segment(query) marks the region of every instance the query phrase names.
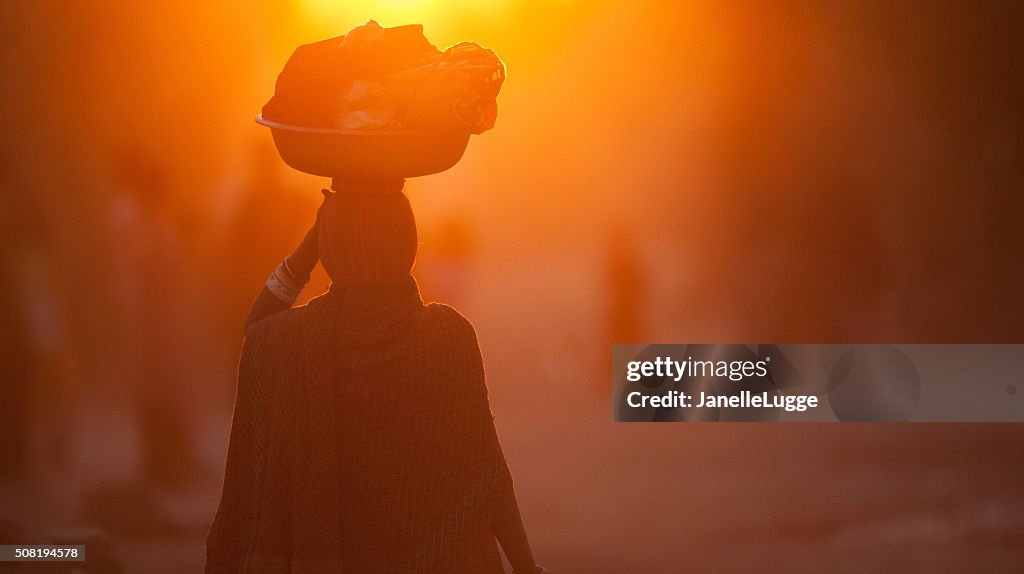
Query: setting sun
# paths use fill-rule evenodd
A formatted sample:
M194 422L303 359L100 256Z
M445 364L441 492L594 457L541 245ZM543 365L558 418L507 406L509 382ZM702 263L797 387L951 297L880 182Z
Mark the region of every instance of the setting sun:
M507 0L458 0L443 2L439 0L393 0L350 2L339 2L335 0L302 0L302 4L312 18L336 20L358 15L385 21L390 24L413 20L429 22L436 18L450 14L452 10L461 12L466 11L491 10L505 4Z

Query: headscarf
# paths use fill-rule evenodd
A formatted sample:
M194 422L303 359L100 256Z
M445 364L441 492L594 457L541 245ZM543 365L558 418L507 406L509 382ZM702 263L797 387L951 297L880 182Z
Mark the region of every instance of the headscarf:
M319 234L319 247L321 263L333 281L340 285L357 285L386 282L408 276L415 261L418 242L415 220L408 198L401 190L404 181L398 180L392 182L367 182L336 185L337 192L326 199L320 213Z

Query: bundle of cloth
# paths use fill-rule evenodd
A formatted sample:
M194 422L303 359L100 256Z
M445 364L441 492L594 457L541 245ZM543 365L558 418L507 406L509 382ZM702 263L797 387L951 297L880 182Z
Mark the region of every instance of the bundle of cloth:
M372 20L342 36L300 46L290 58L278 78L273 97L263 106L263 118L286 124L309 127L382 130L393 129L415 129L437 131L461 131L479 134L493 127L497 113L496 97L505 78L505 66L493 51L471 42L460 42L441 52L423 36L422 24L384 28Z

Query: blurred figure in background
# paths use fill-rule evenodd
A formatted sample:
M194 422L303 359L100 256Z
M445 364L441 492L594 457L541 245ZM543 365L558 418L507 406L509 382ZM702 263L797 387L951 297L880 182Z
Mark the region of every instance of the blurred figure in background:
M608 341L612 344L635 344L643 342L643 315L648 307L644 294L644 278L635 242L626 227L616 226L609 231L606 250L606 276L608 299L606 320Z
M30 231L26 228L32 223L18 208L17 200L20 196L10 183L9 166L0 164L0 229L6 230L4 240L0 242L0 265L4 271L0 275L0 345L4 351L0 355L0 378L3 382L4 397L0 402L0 480L15 480L25 477L29 464L30 398L32 365L29 328L25 311L22 288L22 277L19 272Z
M265 138L253 143L246 178L229 216L229 229L223 251L219 252L217 277L221 283L218 310L219 329L231 355L235 354L243 334L240 327L258 291L256 287L266 278L266 269L271 268L286 254L283 246L292 243L302 236L305 217L308 210L298 194L292 194L282 176L282 164L271 142Z
M113 199L113 224L115 243L120 251L114 262L120 305L121 331L120 362L127 366L127 389L137 400L137 422L141 435L142 474L146 482L158 487L178 488L195 478L197 468L188 416L188 393L182 392L183 379L181 369L187 360L182 346L188 339L187 325L181 320L186 303L182 280L187 274L183 266L182 238L169 201L170 187L166 172L157 160L137 150L131 150L121 157L116 169L120 186Z
M16 188L9 166L4 166L0 175L4 182L0 200L0 228L7 230L7 238L0 252L4 272L0 288L0 303L3 307L2 341L4 353L2 377L9 400L4 401L1 419L9 426L0 438L3 471L16 477L31 469L41 474L66 469L70 452L68 423L72 398L70 353L66 343L65 320L54 270L54 240L48 216L43 210L36 192Z

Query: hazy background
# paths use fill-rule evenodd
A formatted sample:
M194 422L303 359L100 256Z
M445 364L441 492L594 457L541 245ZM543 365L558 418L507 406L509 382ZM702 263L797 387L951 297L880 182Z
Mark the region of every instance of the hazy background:
M205 531L217 503L243 317L264 279L310 225L325 179L292 172L277 157L267 131L252 122L296 45L335 36L373 17L386 26L420 22L437 47L467 38L494 49L509 66L495 130L473 137L463 161L449 172L407 182L423 241L416 271L425 299L451 302L475 322L487 365L493 407L537 558L557 573L721 571L1012 571L1024 565L1024 426L1015 425L612 425L609 343L1024 342L1024 116L1024 15L1018 3L675 2L536 0L341 2L319 0L144 3L110 0L103 2L10 1L0 15L3 77L0 142L0 427L0 535L11 541L90 540L90 557L105 549L128 572L180 572L200 569ZM307 295L326 287L321 272Z

